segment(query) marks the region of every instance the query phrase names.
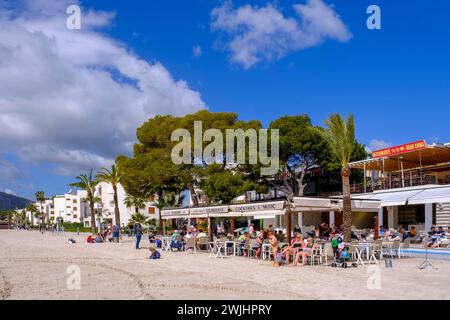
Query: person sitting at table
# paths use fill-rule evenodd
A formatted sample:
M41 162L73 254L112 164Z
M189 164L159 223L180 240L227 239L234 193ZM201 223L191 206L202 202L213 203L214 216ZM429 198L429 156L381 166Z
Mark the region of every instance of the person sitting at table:
M436 234L436 230L435 226L432 226L429 232L428 233L429 236L432 236Z
M176 230L175 229L171 237L171 241L170 245L171 249L177 249L178 251L182 250L183 245L182 238L181 234Z
M385 231L384 227L383 226L379 226L379 234L380 236L384 235Z
M248 254L248 253L245 247L247 241L251 239L249 232L244 232L244 233L240 235L238 239L239 247L240 250L239 251L244 255L242 256L247 256Z
M298 250L298 251L295 256L293 265L295 266L298 264L300 257L302 258L302 262L301 266L304 266L307 260L307 257L312 255L316 247L316 244L314 244L314 239L310 237L303 241L303 243L302 250Z
M207 234L202 230L204 229L199 229L199 231L196 237L198 239L204 237L208 237Z
M273 231L269 231L268 234L268 238L272 253L274 259L273 266L277 267L279 266L278 255L278 241Z
M252 248L255 252L255 257L258 258L260 257L263 243L267 236L266 232L265 231L261 231L263 232L260 232L255 240L255 241Z
M407 235L405 239L408 238L415 238L413 237L417 236L417 231L415 227L416 226L411 226L410 230L406 232L406 236Z
M356 235L354 231L351 231L351 240L355 240L359 241L360 240L358 236Z
M444 231L442 226L439 226L437 232L436 230L436 235L440 236L444 236L445 235L445 231Z
M450 225L447 230L446 235L449 239L450 237Z
M286 258L286 264L287 266L290 262L290 256L294 254L294 258L296 254L299 250L302 250L303 244L303 238L301 234L296 234L295 238L293 239L292 240L290 245L285 247L282 251L282 253Z
M325 223L323 227L322 228L322 234L321 238L327 240L329 239L331 230L329 227L329 225Z
M302 231L299 225L300 224L296 224L293 230L293 233L296 234L302 234Z

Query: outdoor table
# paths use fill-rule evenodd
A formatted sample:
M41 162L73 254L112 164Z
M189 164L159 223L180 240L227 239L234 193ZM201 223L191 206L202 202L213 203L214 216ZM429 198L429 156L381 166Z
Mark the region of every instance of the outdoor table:
M212 257L216 258L220 257L224 257L224 255L222 253L222 248L224 248L224 244L222 242L218 241L213 241L215 242L208 242L209 247L210 249L210 253L209 257L211 258Z
M373 261L371 260L375 261L376 264L378 264L378 262L375 256L375 243L371 242L362 242L364 243L359 243L359 247L358 250L362 253L363 250L365 254L365 260L369 260L368 262L369 264Z
M353 245L351 244L350 246L355 248L355 250L357 258L357 263L361 263L359 264L364 265L364 263L362 259L362 251L359 244Z

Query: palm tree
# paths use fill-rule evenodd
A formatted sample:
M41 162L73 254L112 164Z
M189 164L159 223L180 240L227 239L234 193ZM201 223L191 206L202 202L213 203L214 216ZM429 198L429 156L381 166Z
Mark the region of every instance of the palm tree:
M95 195L95 187L98 185L99 181L94 178L92 170L87 174L82 174L76 177L78 180L78 182L71 183L69 186L79 188L85 190L87 193L86 199L89 203L90 208L91 224L92 233L95 233L95 213L94 209Z
M336 113L329 116L329 117L325 122L326 127L324 131L319 129L317 131L322 138L327 141L332 152L339 162L341 166L341 172L343 192L343 211L344 233L344 241L349 242L351 239L352 213L350 187L350 177L351 171L349 163L356 146L355 132L355 128L353 115L349 115L346 122L339 114Z
M33 203L29 203L26 208L26 211L31 213L31 224L34 225L34 218L39 211L35 204Z
M132 215L130 221L129 219L129 223L135 224L136 223L141 223L139 224L143 225L147 224L147 219L143 214L138 212Z
M135 196L129 195L127 194L124 200L124 203L127 208L135 207L135 212L136 214L139 213L139 209L141 209L145 208L146 200L145 198L139 196Z
M118 196L117 188L121 181L122 176L115 164L113 164L110 169L102 167L100 172L97 174L96 178L101 182L105 182L111 184L113 188L114 197L115 215L115 224L120 227L121 226L120 217L119 207Z
M37 191L35 194L36 202L40 203L41 223L44 224L44 222L45 218L43 210L43 204L45 201L46 200L44 191Z

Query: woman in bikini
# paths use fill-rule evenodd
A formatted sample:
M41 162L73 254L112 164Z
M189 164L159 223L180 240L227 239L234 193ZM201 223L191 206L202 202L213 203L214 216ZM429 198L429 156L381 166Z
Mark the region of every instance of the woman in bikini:
M294 258L298 251L301 251L303 246L303 238L301 234L296 234L296 237L291 241L291 245L284 248L282 252L282 253L286 258L286 265L289 265L290 261L290 256L294 254Z

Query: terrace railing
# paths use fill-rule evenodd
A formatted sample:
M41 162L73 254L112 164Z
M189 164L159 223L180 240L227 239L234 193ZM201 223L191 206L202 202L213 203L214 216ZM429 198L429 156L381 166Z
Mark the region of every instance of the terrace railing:
M351 184L351 193L366 193L381 190L385 190L418 186L427 185L450 185L450 171L446 172L430 173L422 173L418 170L416 171L410 171L403 174L399 173L392 174L385 178L379 178L373 181L370 177L366 179L366 183Z

